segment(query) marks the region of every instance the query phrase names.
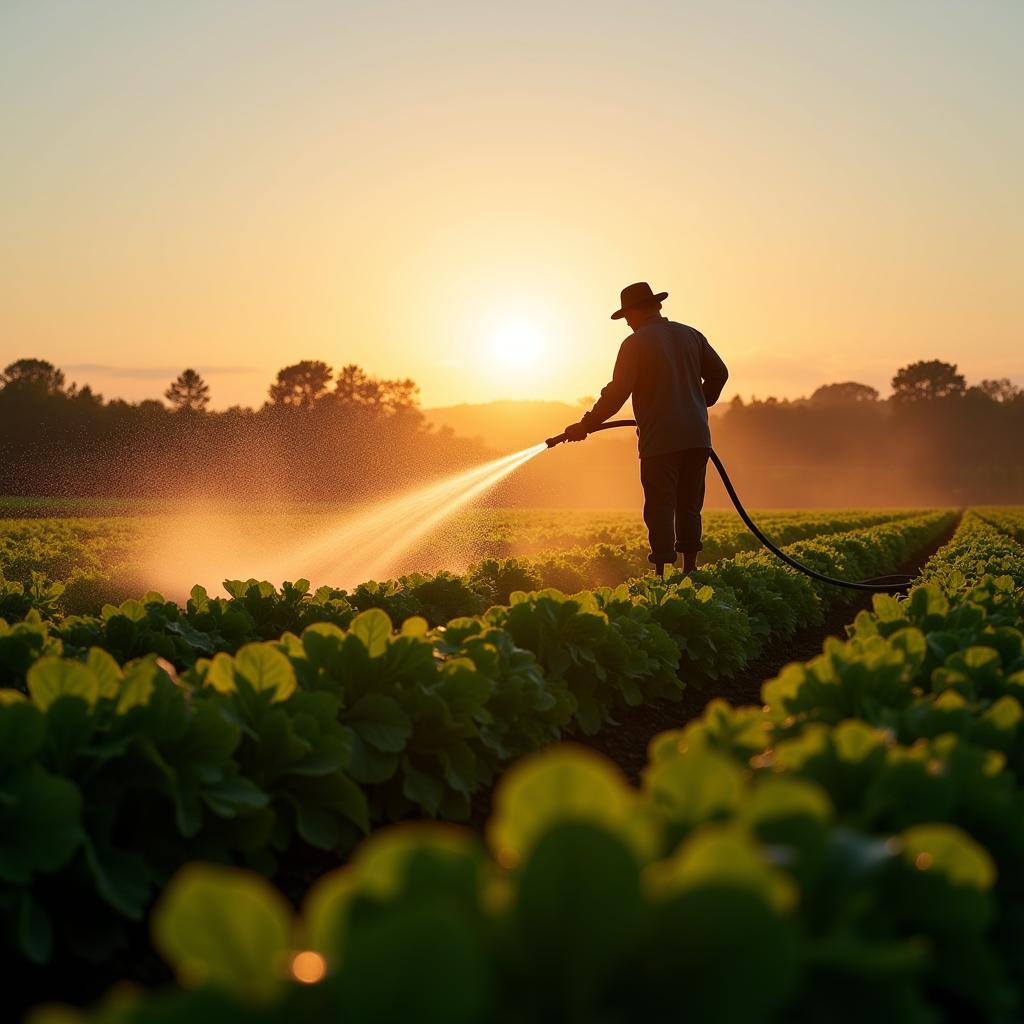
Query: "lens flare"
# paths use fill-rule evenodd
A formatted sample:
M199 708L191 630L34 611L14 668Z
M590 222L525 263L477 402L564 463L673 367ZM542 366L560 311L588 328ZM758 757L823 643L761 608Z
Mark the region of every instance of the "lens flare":
M326 972L326 964L324 958L318 953L314 951L302 951L295 954L291 962L291 974L298 981L305 984L314 984L322 980Z

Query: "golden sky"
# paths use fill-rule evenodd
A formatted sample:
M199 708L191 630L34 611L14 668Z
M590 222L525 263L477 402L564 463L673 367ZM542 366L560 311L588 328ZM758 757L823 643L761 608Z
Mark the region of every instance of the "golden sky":
M640 278L670 292L666 313L703 330L733 369L728 394L797 396L828 380L858 379L884 389L898 365L932 356L957 362L969 378L1024 375L1021 317L1024 151L1021 0L864 2L737 0L608 3L372 2L63 2L8 0L0 6L0 224L0 365L20 356L46 357L109 396L156 397L180 368L195 365L209 378L215 406L260 403L277 368L302 358L361 364L374 374L416 378L426 405L594 394L606 381L624 328L608 319L622 286Z

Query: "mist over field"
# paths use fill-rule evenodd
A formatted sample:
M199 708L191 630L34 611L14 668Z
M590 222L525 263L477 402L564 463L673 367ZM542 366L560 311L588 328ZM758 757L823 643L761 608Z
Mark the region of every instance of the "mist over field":
M0 377L0 493L11 496L86 497L230 506L254 513L280 503L321 503L341 509L392 496L541 442L579 418L589 403L508 401L421 410L414 381L381 379L353 365L336 371L324 362L305 361L280 371L262 407L208 411L210 386L191 370L168 388L168 402L105 400L45 361L28 359L10 364ZM1024 395L1007 379L967 382L954 365L933 360L914 363L896 372L889 397L855 381L824 385L802 400L735 399L711 409L712 439L745 503L757 507L883 507L1024 501L1024 472L1017 441L1024 433ZM591 435L584 443L562 446L531 460L473 500L486 505L581 508L640 508L635 432L624 429ZM728 500L714 473L709 471L708 507L726 507Z

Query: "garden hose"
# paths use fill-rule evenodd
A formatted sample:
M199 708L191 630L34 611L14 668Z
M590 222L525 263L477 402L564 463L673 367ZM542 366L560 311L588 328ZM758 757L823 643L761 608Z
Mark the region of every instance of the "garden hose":
M906 591L915 579L907 574L893 574L860 581L843 580L825 575L797 561L774 544L760 529L746 511L734 487L722 462L716 452L709 448L709 458L714 465L737 512L746 526L760 542L765 547L786 564L813 579L826 584L863 592L886 593ZM605 421L590 432L622 427L636 427L636 421L632 419ZM566 433L547 438L545 443L550 448L568 440Z

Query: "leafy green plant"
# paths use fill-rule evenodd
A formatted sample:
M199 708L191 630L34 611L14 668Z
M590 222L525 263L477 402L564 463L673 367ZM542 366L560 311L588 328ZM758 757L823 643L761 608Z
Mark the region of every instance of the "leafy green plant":
M61 941L98 955L118 940L119 917L139 918L154 893L180 864L193 857L245 863L268 873L296 841L342 854L374 824L415 814L465 819L473 793L490 784L504 764L571 731L594 733L626 706L678 696L684 678L705 679L735 671L771 636L781 636L820 614L820 597L806 581L758 556L742 556L689 579L677 575L567 596L556 591L517 593L482 616L445 618L455 611L480 612L491 588L506 587L532 568L508 562L462 577L440 574L357 588L351 595L298 581L278 589L257 580L227 582L227 598L213 598L197 586L183 609L156 593L103 608L100 614L47 622L31 608L21 624L0 623L0 668L45 719L46 740L32 756L43 771L78 788L82 839L69 861L0 891L2 906L20 907L28 885L30 932L41 935L46 914L60 920ZM854 550L864 571L879 571L945 526L948 515L891 518L854 544L842 533L820 544L817 556L834 571ZM938 715L962 715L958 736L1019 763L1009 682L999 693L1008 700L981 718L945 706L918 712L914 703L880 706L879 715L931 714L927 721L899 720L892 729L935 730ZM991 672L975 655L962 654L962 662L941 666L948 672ZM52 915L69 890L76 892L80 914ZM987 605L1009 616L1017 601L997 590ZM406 617L398 631L379 605L430 617ZM45 944L21 936L21 951L37 956Z
M1013 994L987 936L994 913L995 869L985 850L957 827L942 823L914 824L882 835L844 823L820 784L794 775L749 774L701 746L684 750L666 740L658 748L642 792L631 790L611 764L584 750L564 746L527 759L505 775L487 831L490 855L472 834L437 826L403 825L372 836L347 867L324 877L311 889L297 918L259 878L219 868L189 866L168 888L153 919L156 942L178 975L179 991L135 999L113 998L94 1015L94 1020L121 1024L208 1014L240 1021L351 1018L360 1020L529 1021L671 1019L678 1011L681 990L696 1019L733 1024L750 1020L859 1020L869 1011L881 1019L928 1021L950 1005L993 1019L1012 1011ZM210 915L224 918L210 942ZM32 1023L48 1024L45 1010Z

